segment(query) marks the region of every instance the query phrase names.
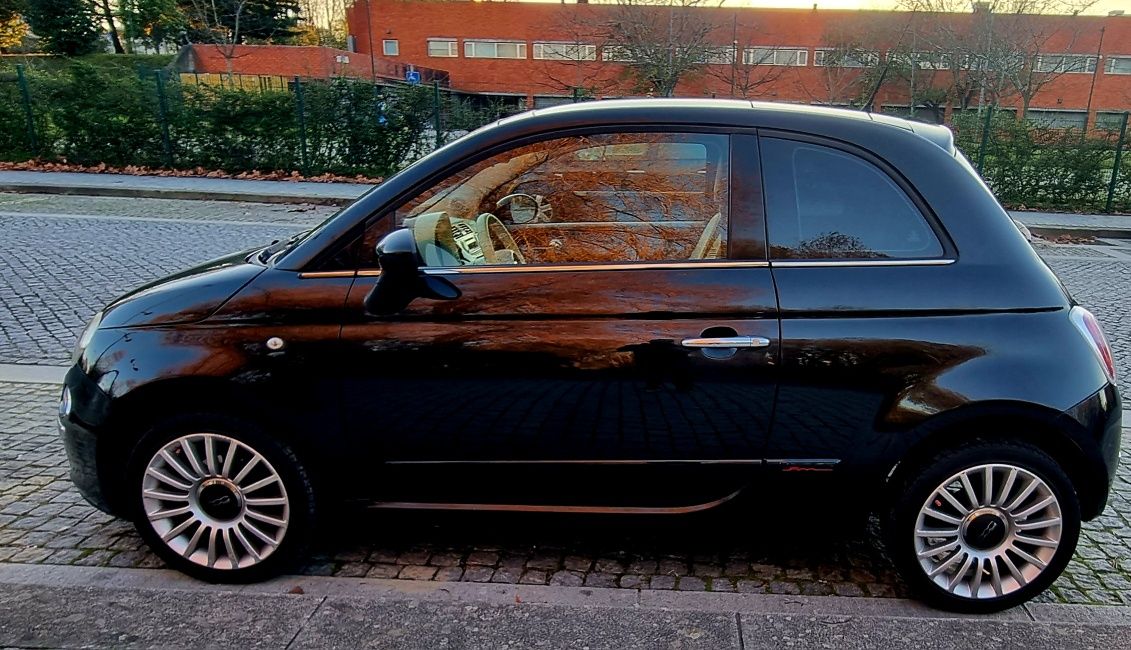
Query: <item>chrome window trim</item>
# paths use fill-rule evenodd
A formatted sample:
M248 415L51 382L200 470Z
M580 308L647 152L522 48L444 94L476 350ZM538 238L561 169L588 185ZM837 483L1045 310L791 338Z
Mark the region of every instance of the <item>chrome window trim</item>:
M527 265L499 266L474 266L422 268L422 272L431 275L450 275L492 273L522 273L608 271L635 270L672 270L706 268L765 268L769 266L769 262L759 261L698 261L688 262L625 263L593 264Z
M505 273L583 272L633 270L673 270L703 268L719 269L736 268L754 268L865 267L942 266L953 264L958 260L948 258L941 259L857 260L776 260L768 262L762 261L715 261L591 264L572 265L566 264L556 265L475 266L422 268L421 272L430 275L449 275ZM380 269L364 269L356 271L299 272L300 279L360 277L378 277L381 273Z
M812 267L888 267L911 266L943 266L955 263L955 259L945 259L927 258L929 259L867 260L775 260L770 262L771 267L799 268Z

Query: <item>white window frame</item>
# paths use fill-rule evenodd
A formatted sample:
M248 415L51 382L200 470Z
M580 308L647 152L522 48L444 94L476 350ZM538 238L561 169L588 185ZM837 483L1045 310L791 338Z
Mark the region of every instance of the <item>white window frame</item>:
M938 52L918 51L920 52L902 52L898 53L890 52L888 54L889 58L894 57L901 62L909 66L913 64L917 70L939 71L948 70L952 68L952 58L954 55L950 53Z
M1098 58L1094 55L1071 53L1046 54L1037 55L1035 66L1036 72L1049 73L1076 74L1091 74L1095 72ZM1072 61L1071 66L1066 62Z
M613 45L606 45L601 48L601 58L603 61L619 63L631 63L635 60L624 46Z
M712 65L730 65L734 63L734 45L718 45L705 48L703 64Z
M861 69L878 65L880 58L880 51L867 51L862 53L871 61L862 60L858 58L853 62L849 63L843 62L835 66L831 66L826 61L827 54L830 52L837 52L839 48L815 48L813 65L820 67L835 67Z
M796 67L807 67L809 52L807 48L770 46L752 46L744 49L743 54L743 65L762 65Z
M431 57L448 58L455 58L459 56L458 43L457 39L453 38L427 38L427 55ZM439 45L444 44L447 46L448 54L441 54L433 52L433 45Z
M522 60L527 58L526 41L478 39L464 39L464 58L504 59L513 60ZM499 45L514 45L517 56L498 56Z
M382 39L382 52L383 56L399 56L399 39ZM390 44L392 46L392 50L390 53Z
M1070 114L1079 120L1081 117L1086 124L1087 114L1086 109L1060 109L1030 108L1027 113L1026 120L1041 125L1043 118L1058 114L1065 115ZM1047 122L1042 125L1049 128L1083 128L1083 124L1077 125L1073 124L1067 126L1054 124Z
M1104 65L1104 73L1112 75L1131 75L1131 55L1110 55L1106 57ZM1117 61L1121 62L1125 68L1121 71L1115 71Z
M588 43L541 41L537 41L532 44L532 51L533 59L538 60L571 61L597 61L597 45Z

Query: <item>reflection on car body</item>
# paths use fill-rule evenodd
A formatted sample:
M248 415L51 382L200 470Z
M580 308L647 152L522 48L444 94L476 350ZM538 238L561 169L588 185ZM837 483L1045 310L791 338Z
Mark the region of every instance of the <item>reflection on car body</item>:
M732 101L639 100L602 102L535 111L478 130L417 162L292 243L209 263L122 297L104 309L82 336L66 384L61 419L75 483L93 504L134 521L144 538L169 564L208 581L249 580L277 573L301 550L316 513L345 500L372 507L682 514L732 503L762 522L761 502L819 492L829 498L797 503L798 517L820 517L830 502L877 512L885 524L888 549L908 583L930 603L985 612L1024 602L1050 585L1071 558L1082 521L1102 513L1119 456L1121 407L1110 350L1093 316L1065 292L954 146L947 129L857 112Z

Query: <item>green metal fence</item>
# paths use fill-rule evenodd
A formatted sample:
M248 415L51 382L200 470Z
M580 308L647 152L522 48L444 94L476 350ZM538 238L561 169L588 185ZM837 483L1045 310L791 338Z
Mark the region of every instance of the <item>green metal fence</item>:
M1013 206L1090 211L1131 211L1131 165L1123 154L1127 146L1127 129L1128 113L1123 113L1119 122L1085 132L1074 128L1055 128L1017 119L1013 112L997 111L990 105L979 115L975 113L956 117L951 127L955 131L957 143L1002 202Z
M281 171L312 175L326 174L384 176L465 132L519 110L519 106L494 104L435 85L381 84L346 77L327 80L290 79L285 86L263 85L248 91L245 84L182 83L182 77L151 69L128 74L78 63L61 71L37 71L18 66L15 73L0 77L0 160L21 161L37 158L92 165L219 169L228 172Z
M240 172L267 171L378 177L388 175L433 149L477 127L523 109L521 100L458 93L439 85L377 84L349 77L326 80L288 79L285 84L233 79L224 84L205 83L151 68L115 69L78 62L48 70L17 67L9 73L0 72L0 161L61 160L85 165L136 166ZM1014 206L1087 211L1131 211L1131 157L1125 155L1128 115L1087 132L1036 125L1016 118L1014 112L987 107L983 111L958 114L951 125L958 145L1004 203Z

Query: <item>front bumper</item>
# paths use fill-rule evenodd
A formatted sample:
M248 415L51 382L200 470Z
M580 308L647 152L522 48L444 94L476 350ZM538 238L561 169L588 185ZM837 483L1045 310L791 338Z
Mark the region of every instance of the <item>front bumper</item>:
M112 489L108 489L112 484L102 474L99 459L106 441L101 440L93 423L104 422L109 400L101 390L78 366L71 368L65 379L59 414L59 425L70 468L70 477L82 496L92 505L105 512L119 516L121 512Z

